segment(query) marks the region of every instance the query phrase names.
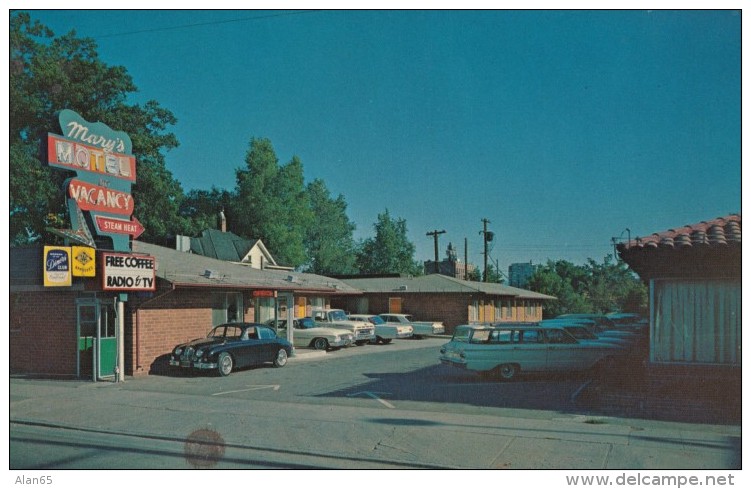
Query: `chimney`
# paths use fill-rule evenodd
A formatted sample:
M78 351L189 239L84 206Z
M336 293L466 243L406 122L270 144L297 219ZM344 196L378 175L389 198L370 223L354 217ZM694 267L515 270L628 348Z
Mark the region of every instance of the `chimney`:
M221 232L225 233L227 231L226 226L226 219L223 208L219 214L220 222L220 226Z

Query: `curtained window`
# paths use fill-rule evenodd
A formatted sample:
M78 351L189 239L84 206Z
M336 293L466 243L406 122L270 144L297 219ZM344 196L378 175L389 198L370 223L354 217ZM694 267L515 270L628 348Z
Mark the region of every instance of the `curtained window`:
M741 365L741 285L739 281L705 280L657 281L652 281L653 307L651 360L655 362L704 363L735 365Z

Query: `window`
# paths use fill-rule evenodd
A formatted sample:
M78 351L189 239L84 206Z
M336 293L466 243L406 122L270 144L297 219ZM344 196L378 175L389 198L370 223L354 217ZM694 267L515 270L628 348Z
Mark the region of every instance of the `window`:
M553 329L545 331L548 343L555 344L568 344L575 343L574 339L568 334L562 330Z
M494 330L491 335L490 342L497 344L509 344L511 341L512 331L508 330Z
M468 318L470 322L477 322L479 318L478 310L479 308L479 304L477 300L474 300L469 307L469 315L468 313L469 318Z
M225 338L228 339L240 339L242 334L242 329L238 327L230 326L229 325L226 329Z
M538 343L542 342L540 336L539 331L535 330L528 330L522 332L521 337L521 343Z
M217 325L232 322L242 322L244 319L244 309L243 305L242 294L237 292L233 293L213 293L212 318L213 325Z
M489 341L491 330L475 330L471 338L471 343L486 343Z

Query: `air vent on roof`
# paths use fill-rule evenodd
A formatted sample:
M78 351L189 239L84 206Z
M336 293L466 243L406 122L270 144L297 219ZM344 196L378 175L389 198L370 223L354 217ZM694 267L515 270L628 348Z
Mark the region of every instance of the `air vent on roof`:
M408 288L407 285L402 285L398 287L398 290L401 291L407 291Z
M214 270L206 269L204 272L203 276L210 279L217 279L220 277L218 272Z

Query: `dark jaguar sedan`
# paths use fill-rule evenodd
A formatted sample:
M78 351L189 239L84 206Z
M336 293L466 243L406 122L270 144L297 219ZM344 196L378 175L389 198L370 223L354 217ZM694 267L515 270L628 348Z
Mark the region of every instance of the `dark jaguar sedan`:
M221 376L228 376L233 369L266 363L272 363L274 367L284 367L293 351L290 343L284 339L278 338L272 329L260 324L252 323L229 323L214 327L206 338L198 339L176 346L171 353L169 364L176 367L203 369L217 369Z

